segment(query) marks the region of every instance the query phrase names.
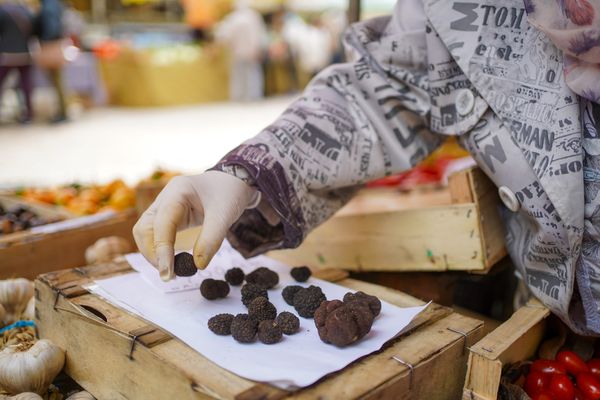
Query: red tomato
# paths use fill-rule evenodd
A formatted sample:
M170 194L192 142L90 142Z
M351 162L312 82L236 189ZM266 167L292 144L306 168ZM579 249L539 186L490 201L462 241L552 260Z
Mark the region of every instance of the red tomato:
M526 392L530 397L540 392L547 387L550 381L551 375L543 373L539 371L532 371L527 375L525 383L524 388Z
M532 400L556 400L554 396L550 392L545 390L533 396L532 395Z
M589 400L589 398L585 396L577 386L575 386L574 391L574 400Z
M600 381L594 377L594 375L588 372L583 372L578 375L576 379L577 381L577 385L580 389L584 395L591 399L596 400L600 400Z
M600 380L600 359L591 359L587 364L590 372L598 379Z
M537 371L548 374L566 374L566 367L557 361L551 360L540 359L533 362L531 366L531 371Z
M574 386L570 379L567 375L561 374L552 374L550 382L548 385L548 389L552 394L556 400L574 400Z
M585 362L575 353L567 350L563 350L558 353L556 357L557 361L563 364L569 373L575 376L582 372L589 372L589 369Z

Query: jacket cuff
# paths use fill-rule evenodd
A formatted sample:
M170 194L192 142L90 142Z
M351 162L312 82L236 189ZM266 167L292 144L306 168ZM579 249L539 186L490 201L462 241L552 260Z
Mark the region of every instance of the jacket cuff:
M227 173L237 177L261 192L263 200L267 202L280 217L280 223L275 226L271 225L257 209L247 209L240 218L231 228L227 237L231 244L245 257L250 257L273 249L297 247L301 243L304 236L304 222L298 197L281 164L273 157L269 153L268 145L242 144L228 154L211 169Z

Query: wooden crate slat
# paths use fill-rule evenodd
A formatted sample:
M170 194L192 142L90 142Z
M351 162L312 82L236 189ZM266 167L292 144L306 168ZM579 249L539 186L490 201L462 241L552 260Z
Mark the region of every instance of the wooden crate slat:
M423 270L433 271L456 270L475 270L484 268L476 206L472 204L463 204L407 211L376 213L365 215L337 217L320 226L310 233L300 247L296 249L270 252L270 256L292 265L303 264L329 268L341 268L358 271L368 270L391 271Z
M42 273L65 268L72 268L85 265L85 249L101 238L114 235L126 238L133 245L132 229L137 219L137 214L133 211L119 213L108 219L77 228L64 230L58 232L43 234L34 234L27 231L20 235L8 235L4 238L0 237L0 279L12 278L17 276L32 279Z
M514 362L525 360L533 356L543 336L546 318L551 312L537 300L531 300L528 304L515 312L512 317L471 347L470 351L463 395L463 399L479 399L493 400L497 397L503 366Z

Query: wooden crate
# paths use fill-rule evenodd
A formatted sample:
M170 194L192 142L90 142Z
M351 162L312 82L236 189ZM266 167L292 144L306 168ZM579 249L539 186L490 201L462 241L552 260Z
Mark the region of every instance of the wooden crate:
M0 200L3 204L11 206L22 204L47 217L57 216L65 219L64 224L61 228L53 232L36 232L28 230L0 236L0 280L15 277L22 277L33 279L40 274L60 269L77 267L85 265L85 250L97 240L103 237L115 235L128 239L134 249L132 229L137 219L137 213L133 210L125 211L102 217L97 215L90 218L84 217L78 218L65 211L46 206L38 205L2 196Z
M534 356L543 337L547 318L551 312L537 300L531 300L528 304L515 312L511 318L487 335L480 341L470 348L467 373L463 393L463 400L496 400L498 393L503 367L511 363L526 360Z
M378 353L370 355L302 390L292 393L241 378L217 366L175 338L137 317L127 313L83 289L82 285L94 278L111 276L131 270L126 261L116 261L112 263L50 273L40 276L36 281L36 323L40 337L49 339L66 350L66 372L83 387L99 399L217 399L262 400L287 398L306 399L453 399L460 398L466 370L467 348L482 337L482 322L453 312L448 308L433 304L408 327L401 337ZM366 291L399 306L416 306L423 302L397 291L350 279L329 270L315 274L323 279L334 280L350 289ZM393 357L408 363L410 367L397 361Z
M447 189L425 190L403 193L393 189L366 189L328 221L313 231L297 249L274 251L268 255L291 265L308 265L324 268L340 268L357 271L436 271L461 270L485 272L505 255L503 227L498 212L499 200L495 186L479 169L473 168L451 175Z

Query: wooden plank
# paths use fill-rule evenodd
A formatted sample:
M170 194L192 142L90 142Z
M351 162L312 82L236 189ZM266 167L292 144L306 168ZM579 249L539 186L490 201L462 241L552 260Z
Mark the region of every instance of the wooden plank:
M339 210L335 215L336 217L354 215L360 215L383 212L421 209L426 207L443 206L450 204L451 200L450 192L447 188L438 187L434 188L419 188L409 191L401 191L395 188L375 188L363 189L356 194L349 203Z
M474 168L469 171L468 176L478 211L480 226L479 224L481 242L484 258L485 269L478 273L485 273L507 254L505 247L505 234L504 225L501 219L499 211L500 200L498 194L497 189L493 182L478 168Z
M40 274L59 269L76 267L85 265L85 250L97 240L103 237L115 235L128 239L133 247L132 229L137 219L137 214L131 211L117 214L112 218L79 228L46 234L25 234L17 239L13 238L0 239L0 279L5 279L17 276L33 279Z
M272 257L292 265L304 264L318 267L341 268L357 271L373 270L384 271L408 271L413 270L434 271L457 270L476 270L484 268L477 210L475 204L460 204L422 209L343 216L333 218L310 233L300 247L296 249L275 251L268 253Z
M468 170L459 171L449 176L448 181L448 186L452 204L456 204L471 203L475 202L475 196L472 189L470 176L471 172L471 169L466 169Z
M545 327L545 319L551 312L538 301L533 299L525 306L516 311L511 318L497 328L476 344L471 346L463 398L486 399L496 399L499 387L503 365L528 359L533 356L542 338Z

